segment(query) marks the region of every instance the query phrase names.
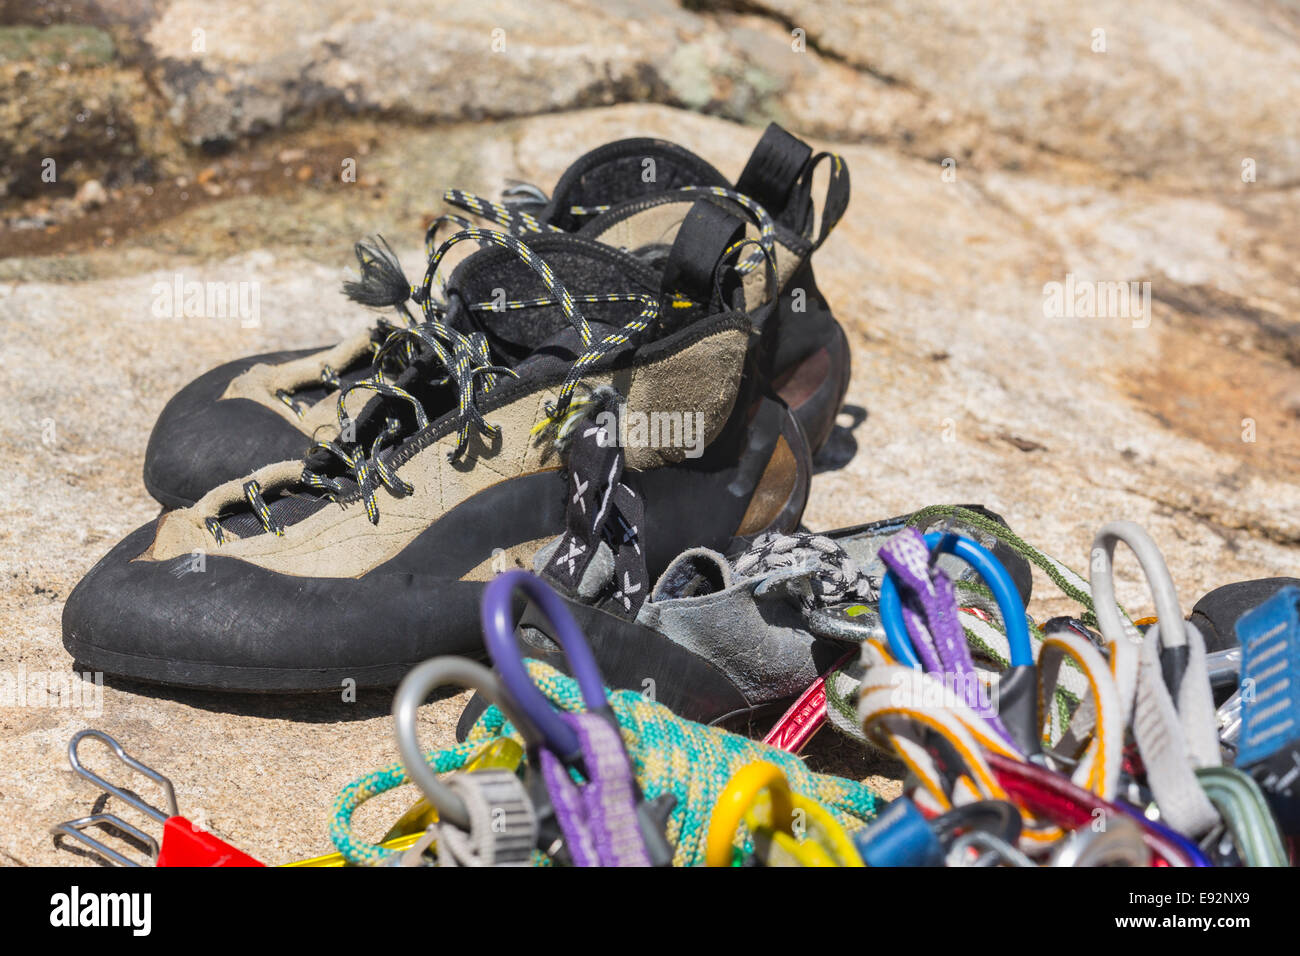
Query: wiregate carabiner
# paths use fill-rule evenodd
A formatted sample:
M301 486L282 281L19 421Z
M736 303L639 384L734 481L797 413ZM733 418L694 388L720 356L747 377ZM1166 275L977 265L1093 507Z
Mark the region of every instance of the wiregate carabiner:
M497 576L485 587L481 607L481 622L487 649L505 690L540 734L549 749L566 762L576 761L582 754L577 736L532 681L523 663L516 637L512 601L516 590L522 590L550 622L552 635L567 657L588 711L613 716L604 694L603 680L594 656L577 623L561 598L540 578L524 570L512 569Z
M784 773L779 767L765 761L753 761L735 773L714 804L706 840L706 865L712 867L732 866L735 835L743 822L757 843L764 845L768 856L776 858L786 865L826 867L865 867L854 843L842 827L820 804L792 790Z
M1197 768L1196 776L1207 796L1219 811L1246 866L1257 867L1287 867L1289 863L1285 842L1263 792L1253 777L1241 770L1230 767Z

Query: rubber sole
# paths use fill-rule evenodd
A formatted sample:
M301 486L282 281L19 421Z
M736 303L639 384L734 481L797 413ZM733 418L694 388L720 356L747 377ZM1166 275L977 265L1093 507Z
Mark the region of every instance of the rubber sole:
M208 663L168 660L127 654L95 646L74 638L64 638L64 647L71 654L79 669L108 674L145 684L211 692L261 694L337 694L352 685L344 682L352 680L357 688L383 688L395 686L420 660L369 667L307 668L297 670L278 668L263 669Z
M154 424L145 451L142 473L145 487L154 498L169 509L187 507L219 484L243 477L272 462L302 458L311 440L273 410L246 398L222 399L233 380L257 364L276 364L301 358L322 350L310 349L269 353L242 358L206 372L177 392L165 405Z
M136 530L92 568L69 596L63 611L63 645L82 668L153 684L229 692L338 692L345 686L392 687L419 661L440 654L483 655L478 609L484 583L462 579L477 563L456 541L488 554L484 541L505 540L507 531L521 541L545 540L564 529L564 484L557 471L547 470L492 487L454 507L396 557L361 578L300 578L276 573L213 553L196 569L189 554L165 561L136 561L155 538L153 523ZM743 454L739 464L707 478L677 470L659 477L664 490L712 487L713 506L699 514L699 498L685 490L683 502L665 496L654 520L665 522L694 502L694 518L670 526L658 545L665 557L649 562L654 575L684 548L703 542L720 550L736 541L761 493L762 530L790 530L798 524L809 491L810 457L798 423L780 401L765 399L750 431L751 440L762 442ZM790 450L781 469L770 467L783 443Z
M153 485L147 475L143 482L146 490L162 507L164 511L184 509L193 506L195 501L173 495Z
M481 655L484 647L475 621L484 583L380 573L364 579L297 579L260 571L250 574L242 563L210 554L203 573L184 573L189 557L154 566L129 560L147 545L153 526L147 525L131 535L93 569L64 603L62 643L79 668L150 684L235 693L340 693L349 687L386 687L397 683L413 665L437 653ZM369 657L338 650L350 633L368 633L385 640L389 653ZM151 580L170 588L169 600L151 601L149 583L136 577L142 567L150 567ZM430 610L434 606L456 625L439 624ZM308 622L301 615L314 608L328 609ZM267 634L276 634L275 644L258 648ZM235 614L230 607L256 608Z

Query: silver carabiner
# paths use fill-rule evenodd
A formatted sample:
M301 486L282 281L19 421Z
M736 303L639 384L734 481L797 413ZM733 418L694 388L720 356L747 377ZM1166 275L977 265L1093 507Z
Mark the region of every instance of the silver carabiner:
M470 828L471 820L466 804L455 791L443 782L425 760L425 753L417 737L418 710L433 690L449 684L476 690L501 711L528 740L531 726L506 699L496 675L481 665L464 658L441 656L424 661L410 671L399 686L393 704L394 732L399 752L409 777L438 812L439 818L463 829Z
M988 867L1002 865L1017 867L1033 867L1037 865L1020 850L994 834L984 830L975 829L967 832L953 840L946 856L946 865L952 867ZM972 861L969 855L969 850L975 850L978 854Z
M1095 831L1089 827L1077 829L1066 836L1054 849L1049 859L1049 865L1060 867L1145 866L1149 864L1151 854L1143 839L1141 828L1128 817L1108 816L1105 820L1105 829Z

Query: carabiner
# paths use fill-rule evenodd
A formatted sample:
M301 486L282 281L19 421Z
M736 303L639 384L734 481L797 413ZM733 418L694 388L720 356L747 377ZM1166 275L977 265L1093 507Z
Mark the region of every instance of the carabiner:
M1019 809L1012 803L1002 800L981 800L958 806L929 821L930 827L945 849L949 849L959 837L959 831L987 833L1012 846L1018 843L1022 831L1023 821Z
M584 743L578 732L545 697L531 679L521 657L512 610L514 592L521 589L548 620L549 632L567 657L588 713L609 722L613 741L619 741L620 725L605 695L604 682L589 643L561 598L540 577L516 568L498 575L485 587L481 607L481 619L486 645L505 691L532 727L547 792L573 787L568 768L576 766L582 769L590 785L601 768L584 764ZM664 833L675 800L669 793L647 802L631 768L631 756L623 752L635 805L637 828L651 866L669 866L674 852ZM609 766L605 770L617 779L624 771L623 767ZM581 730L592 748L591 736L597 728L591 727ZM573 823L578 815L567 813L563 817ZM585 715L571 715L575 722L585 720Z
M1009 646L1010 667L999 677L997 688L1000 712L980 713L999 736L1023 754L1034 755L1041 751L1037 722L1037 674L1023 600L1008 572L992 553L974 541L951 532L931 532L923 537L931 563L942 553L952 554L971 565L992 591L1002 618ZM891 567L882 582L879 610L891 651L900 662L920 670L921 666L907 629L898 589L900 582L897 569ZM966 640L961 624L945 619L941 622L949 655L944 664L945 673L953 673L964 682L967 702L972 699L969 682L976 676L966 643L956 646L953 642ZM900 551L901 567L912 568L916 556L910 551ZM920 581L915 568L908 573Z
M1119 693L1123 724L1132 724L1134 737L1147 769L1147 782L1164 818L1177 833L1200 836L1219 823L1219 814L1196 781L1193 769L1221 763L1217 724L1203 637L1194 623L1184 621L1174 584L1158 547L1144 529L1132 521L1116 521L1104 525L1094 539L1089 571L1096 616L1110 651L1110 666ZM1122 540L1138 559L1157 608L1158 620L1139 640L1135 627L1124 620L1114 594L1113 551Z
M401 853L410 850L418 844L424 844L428 829L439 820L438 810L423 795L398 819L381 839L378 846L385 850ZM470 759L459 772L468 773L484 770L500 770L517 771L523 761L524 753L523 747L511 737L501 737L487 744ZM355 866L341 852L335 852L282 864L282 867L342 868Z
M1196 842L1162 821L1148 818L1142 810L1125 800L1117 800L1114 805L1118 810L1136 822L1143 829L1163 840L1179 852L1186 861L1185 865L1195 867L1212 867L1212 862ZM1148 845L1155 849L1155 845L1148 841ZM1172 859L1167 855L1162 853L1168 861Z
M1015 867L1032 867L1037 866L1023 851L999 837L987 831L975 829L963 834L953 840L946 858L946 865L950 867L986 867L997 866L1000 862ZM971 850L976 850L977 856L973 861L969 860L967 853Z
M828 867L865 867L854 844L842 827L819 803L792 790L781 768L765 761L754 761L735 773L715 803L706 839L706 866L724 867L732 865L734 838L742 823L750 830L756 841L766 843L774 855L792 865ZM802 838L795 832L801 829L807 834Z
M1066 836L1052 852L1049 864L1056 867L1093 867L1116 866L1140 867L1149 865L1152 853L1143 839L1141 827L1128 816L1106 816L1103 829L1094 829L1091 825L1078 828Z
M578 737L532 681L523 663L516 637L512 602L515 590L522 590L548 620L551 626L550 634L566 654L589 712L612 714L604 694L603 680L594 656L578 625L560 597L540 578L524 570L513 569L496 576L485 588L481 606L481 621L487 649L505 690L540 734L548 749L567 762L576 761L582 753Z
M393 701L394 735L408 775L436 810L439 818L465 830L471 826L470 816L464 801L444 783L428 764L418 738L417 724L419 708L433 690L447 684L454 684L477 691L498 708L526 736L527 727L501 691L501 687L494 674L482 665L461 657L443 656L424 661L411 670L400 684Z
M1196 776L1207 796L1219 811L1246 866L1259 867L1287 867L1289 863L1285 843L1263 792L1256 781L1250 775L1239 769L1227 767L1197 768Z
M1024 602L1009 574L993 554L975 541L950 532L930 532L923 537L933 556L943 553L952 554L971 565L992 591L1002 617L1010 648L1010 667L1033 666L1034 658L1026 621ZM901 663L919 669L921 664L912 645L903 616L896 575L890 570L882 581L879 604L879 612L892 655Z
M1050 820L1063 828L1073 829L1091 824L1099 810L1113 817L1125 816L1133 819L1143 831L1143 839L1146 846L1172 866L1210 866L1209 861L1194 843L1160 823L1146 819L1140 811L1122 802L1108 801L1080 787L1064 776L1033 764L1014 760L995 753L988 753L987 760L997 777L999 785L1021 806L1039 817Z
M1132 639L1131 625L1124 620L1115 596L1113 576L1113 555L1116 544L1124 542L1137 558L1155 602L1162 643L1167 649L1184 648L1182 652L1162 661L1166 686L1176 695L1186 661L1186 627L1175 587L1160 549L1141 526L1132 521L1120 520L1103 525L1095 537L1090 560L1090 587L1099 629L1113 653L1120 653L1114 648L1126 646L1122 638ZM1120 680L1122 693L1128 693L1128 673ZM1133 671L1132 681L1136 682L1136 663L1127 666Z
M772 726L764 737L762 742L798 755L826 721L827 715L826 681L834 674L853 660L859 654L856 649L845 654L834 663L808 687Z

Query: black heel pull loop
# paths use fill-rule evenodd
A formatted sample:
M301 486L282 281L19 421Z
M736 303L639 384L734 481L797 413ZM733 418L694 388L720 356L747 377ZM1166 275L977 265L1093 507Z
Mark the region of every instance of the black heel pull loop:
M718 262L727 250L744 238L746 226L743 221L716 203L701 199L694 203L678 231L664 269L661 290L666 295L683 295L693 301L707 305L712 301Z
M810 146L775 123L770 123L760 139L736 183L737 191L753 198L766 208L773 218L792 226L785 216L791 198L813 154Z

